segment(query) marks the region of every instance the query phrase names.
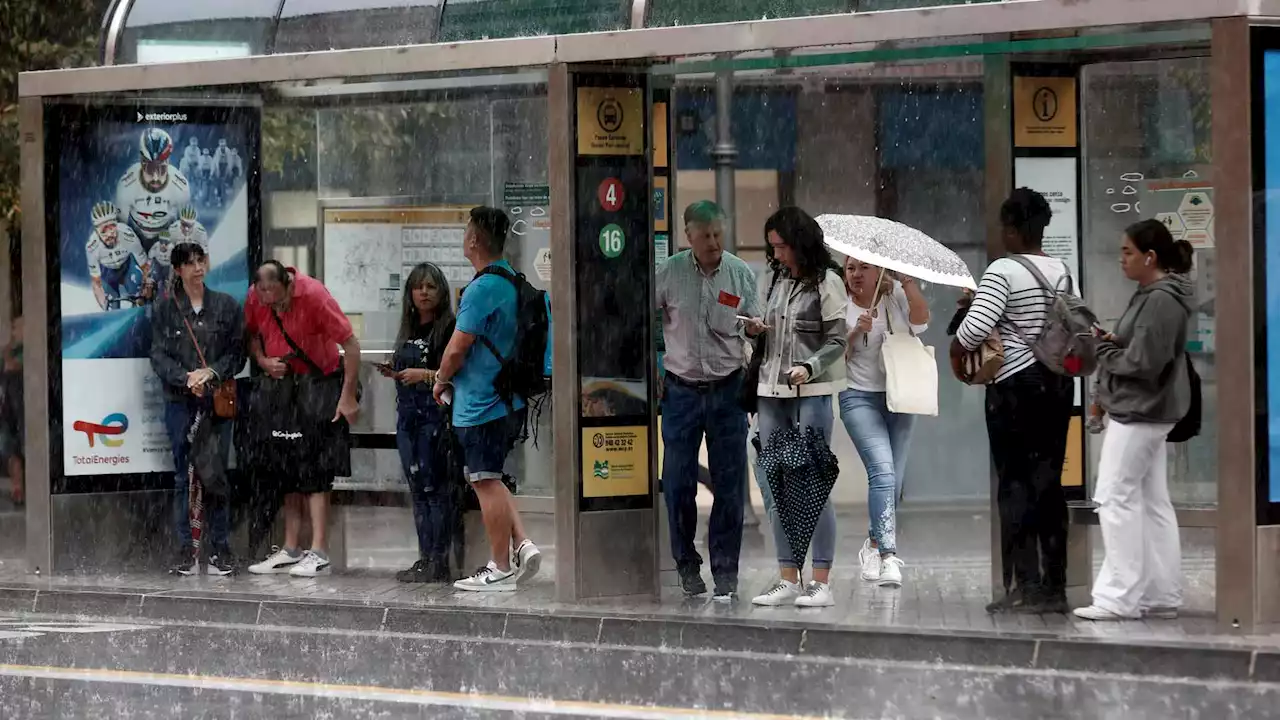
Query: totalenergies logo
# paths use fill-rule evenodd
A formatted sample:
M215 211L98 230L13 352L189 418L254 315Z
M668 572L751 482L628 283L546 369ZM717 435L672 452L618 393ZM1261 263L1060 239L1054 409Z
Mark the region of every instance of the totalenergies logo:
M107 416L99 423L95 423L84 421L76 421L73 425L74 431L85 433L90 448L95 447L96 439L100 438L102 443L105 447L114 448L122 446L124 442L123 438L119 437L125 434L128 428L128 417L122 413L114 413Z

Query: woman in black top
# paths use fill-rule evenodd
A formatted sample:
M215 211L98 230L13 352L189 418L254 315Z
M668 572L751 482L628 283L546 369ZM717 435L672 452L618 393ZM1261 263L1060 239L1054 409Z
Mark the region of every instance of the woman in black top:
M397 389L397 444L404 472L411 490L420 558L412 567L396 575L402 583L450 582L448 552L455 518L443 444L450 440L441 409L433 399L432 390L443 352L454 330L455 319L450 300L450 288L441 270L434 264L424 263L415 267L407 279L402 302L402 315L392 364L381 368L382 375L395 380Z

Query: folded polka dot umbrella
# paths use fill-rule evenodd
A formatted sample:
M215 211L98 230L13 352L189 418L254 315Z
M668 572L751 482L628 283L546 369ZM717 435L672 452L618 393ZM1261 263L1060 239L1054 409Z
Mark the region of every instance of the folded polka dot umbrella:
M838 460L819 431L812 427L806 427L803 432L794 423L774 431L759 455L758 462L772 493L775 512L787 538L796 566L803 566L819 517L829 498L839 473Z

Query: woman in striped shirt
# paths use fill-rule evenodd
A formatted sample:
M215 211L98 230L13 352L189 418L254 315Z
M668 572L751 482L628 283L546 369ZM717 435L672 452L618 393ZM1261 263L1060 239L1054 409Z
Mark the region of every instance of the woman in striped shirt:
M1073 379L1056 374L1036 360L1029 345L1042 333L1053 296L1019 261L1004 257L990 264L952 343L953 355L978 348L994 329L998 329L1006 358L986 396L986 416L991 452L997 475L1005 597L988 606L988 612L1066 613L1066 547L1068 518L1065 497L1060 481L1073 398ZM1069 272L1064 262L1045 255L1040 244L1053 213L1043 195L1023 187L1013 192L1000 211L1005 247L1009 254L1023 256L1037 267L1048 282L1057 286Z

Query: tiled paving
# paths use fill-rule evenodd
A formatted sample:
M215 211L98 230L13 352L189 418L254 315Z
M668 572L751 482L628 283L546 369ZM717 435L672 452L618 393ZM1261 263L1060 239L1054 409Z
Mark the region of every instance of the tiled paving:
M683 598L675 588L666 589L660 601L598 601L569 605L556 603L553 584L554 549L547 548L543 574L521 592L504 595L460 594L445 586L412 586L396 583L390 570L361 569L313 580L244 575L233 578L173 578L160 574L30 576L19 560L0 561L0 587L49 590L114 590L166 597L198 597L253 601L278 600L344 605L471 608L511 612L594 614L730 621L775 628L797 624L821 627L1031 635L1046 638L1091 638L1124 642L1221 643L1280 648L1280 631L1246 637L1222 635L1211 615L1213 581L1212 534L1184 534L1184 564L1188 611L1181 620L1099 624L1080 622L1061 616L989 616L983 609L990 598L989 531L985 512L918 510L902 513L900 535L915 551L905 552L907 582L902 589L882 589L857 580L856 549L860 544L860 509L841 513L840 526L845 529L834 572L837 606L825 609L753 608L748 601L751 593L767 586L774 579L771 544L759 530L748 530L741 581L744 600L730 605ZM409 549L387 537L384 523L368 523L365 531L353 531L348 543L353 555L386 558Z

